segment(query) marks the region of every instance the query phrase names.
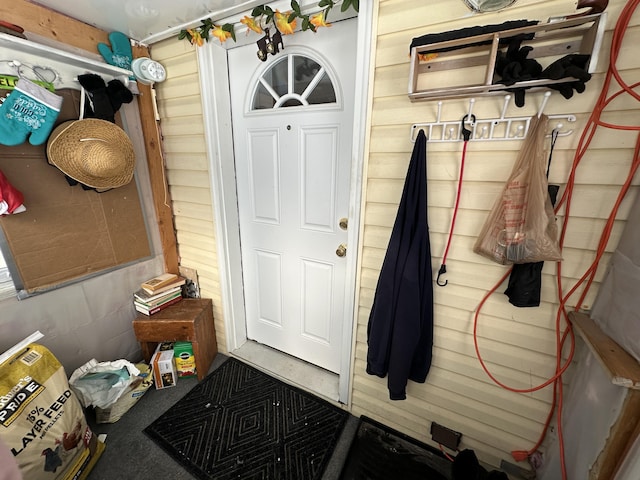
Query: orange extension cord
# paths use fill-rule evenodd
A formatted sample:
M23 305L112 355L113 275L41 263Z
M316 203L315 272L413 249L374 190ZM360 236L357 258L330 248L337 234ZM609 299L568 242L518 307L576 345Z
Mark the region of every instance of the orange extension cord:
M553 383L553 401L541 435L535 446L527 451L512 451L512 456L517 461L525 460L538 450L545 437L557 404L557 426L562 474L563 480L567 480L562 425L562 416L563 396L562 375L570 367L575 351L575 338L565 307L568 301L581 285L585 285L574 308L579 310L593 282L598 266L610 237L617 213L624 198L640 165L640 133L637 138L632 161L628 175L619 192L605 225L592 263L583 275L567 293L563 295L561 262L557 262L557 284L559 304L556 317L556 368L555 375L540 385L524 389L512 388L496 379L491 373L482 359L478 345L477 332L479 312L486 301L511 274L511 268L482 299L475 311L473 333L475 350L483 369L494 382L507 390L520 393L530 393L544 388ZM627 93L640 102L640 94L633 90L640 85L640 81L628 86L622 79L616 67L617 60L628 25L638 5L640 0L629 0L623 9L614 29L610 54L610 60L603 87L594 109L580 138L565 190L555 209L557 213L561 206L565 203L565 215L559 238L559 244L562 249L570 215L570 210L577 169L595 134L598 126L614 129L640 132L640 126L631 126L617 125L605 122L600 119L602 113L609 103L621 94ZM567 337L570 337L570 351L563 365L561 358ZM614 77L621 89L612 95L607 96ZM562 327L563 319L565 324L564 331Z

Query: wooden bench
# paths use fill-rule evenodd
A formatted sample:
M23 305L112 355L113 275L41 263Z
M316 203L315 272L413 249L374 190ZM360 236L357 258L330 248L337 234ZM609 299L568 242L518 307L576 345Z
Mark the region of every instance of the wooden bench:
M140 313L133 322L134 333L141 346L143 357L149 363L158 343L168 341L191 341L193 348L198 380L202 380L207 374L213 360L217 353L217 344L213 316L212 299L199 299L185 298L179 302L155 314L148 316Z

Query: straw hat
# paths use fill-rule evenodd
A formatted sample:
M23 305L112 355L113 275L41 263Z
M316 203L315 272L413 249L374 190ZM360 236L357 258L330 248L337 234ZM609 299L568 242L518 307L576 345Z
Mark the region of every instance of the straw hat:
M68 176L85 185L99 189L120 187L130 182L133 176L135 160L135 155L131 141L125 132L115 124L104 120L96 119L83 119L64 122L54 129L47 142L47 152L48 162L58 168Z

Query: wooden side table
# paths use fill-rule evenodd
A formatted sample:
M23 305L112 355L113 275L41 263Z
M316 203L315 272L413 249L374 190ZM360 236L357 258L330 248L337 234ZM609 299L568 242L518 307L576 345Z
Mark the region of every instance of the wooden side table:
M158 343L168 341L191 341L193 348L198 380L202 380L207 374L213 360L217 353L217 344L213 319L212 300L185 298L179 302L151 316L140 314L133 320L134 333L141 346L143 357L149 363Z

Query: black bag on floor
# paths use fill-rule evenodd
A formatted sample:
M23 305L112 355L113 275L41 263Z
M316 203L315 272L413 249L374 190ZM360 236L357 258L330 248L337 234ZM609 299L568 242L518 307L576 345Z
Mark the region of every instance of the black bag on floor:
M453 461L452 470L452 480L508 480L507 476L504 472L500 472L496 470L489 472L480 465L474 451L469 449L465 449L458 454Z

